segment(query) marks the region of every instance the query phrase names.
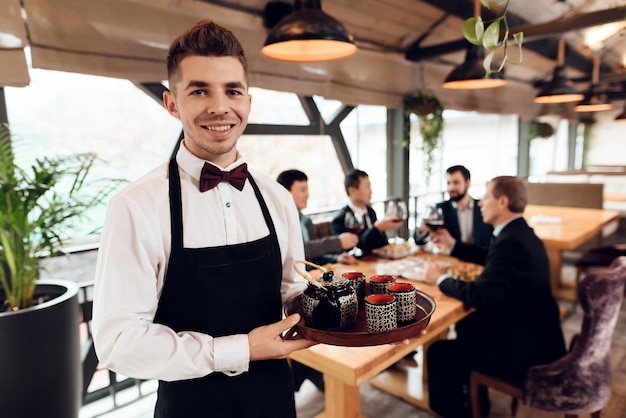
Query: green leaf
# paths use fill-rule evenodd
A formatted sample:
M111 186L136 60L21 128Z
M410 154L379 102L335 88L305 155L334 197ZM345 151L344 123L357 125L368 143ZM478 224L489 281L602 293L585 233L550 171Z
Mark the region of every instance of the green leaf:
M497 19L489 25L485 31L483 37L482 44L486 50L490 50L494 49L499 45L500 33L500 27L501 19Z
M490 9L491 5L490 6L490 1L488 0L480 0L480 3L485 7L488 9Z
M478 19L474 18L469 18L464 22L463 29L463 34L467 41L475 45L481 45L482 41L482 37L484 32L484 25L482 20L479 16Z
M521 63L522 61L522 50L523 36L523 32L518 32L513 35L513 37L518 47L519 58L517 61L511 60L507 53L507 58L510 63L516 65Z
M483 66L486 72L486 76L488 76L493 72L494 72L491 68L491 64L495 54L496 50L495 49L491 51L485 56L485 57L483 61Z

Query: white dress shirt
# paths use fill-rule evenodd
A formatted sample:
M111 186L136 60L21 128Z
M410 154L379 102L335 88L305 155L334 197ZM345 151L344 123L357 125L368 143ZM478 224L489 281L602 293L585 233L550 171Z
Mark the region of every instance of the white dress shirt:
M170 381L202 377L212 372L236 375L249 370L249 345L247 335L234 335L214 338L199 332L175 332L165 325L153 323L166 274L171 246L168 163L156 168L128 186L111 199L105 220L98 257L94 295L93 330L96 350L100 361L105 367L129 377ZM183 212L184 248L211 247L249 242L268 235L269 231L251 184L247 180L241 192L224 182L204 193L199 192L199 176L204 162L188 151L183 142L176 158L179 164ZM273 220L281 253L283 277L281 291L283 303L306 288L306 281L294 272L293 261L304 258L303 242L297 208L289 192L271 178L251 170L251 174L263 196ZM225 169L229 170L243 163L241 158Z
M461 209L458 207L458 203L453 201L452 204L457 212L458 221L461 234L461 241L465 243L472 244L474 243L473 231L474 209L474 199L471 197L468 204L465 208Z

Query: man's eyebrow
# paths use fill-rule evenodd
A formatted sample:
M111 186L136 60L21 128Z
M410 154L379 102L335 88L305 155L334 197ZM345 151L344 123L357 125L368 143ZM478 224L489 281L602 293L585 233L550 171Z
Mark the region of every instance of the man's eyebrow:
M232 81L234 82L230 82L226 83L226 87L231 88L236 88L245 89L245 87L242 82L236 81Z
M204 88L209 86L210 85L206 82L198 80L190 80L186 86L185 85L185 90L192 88Z

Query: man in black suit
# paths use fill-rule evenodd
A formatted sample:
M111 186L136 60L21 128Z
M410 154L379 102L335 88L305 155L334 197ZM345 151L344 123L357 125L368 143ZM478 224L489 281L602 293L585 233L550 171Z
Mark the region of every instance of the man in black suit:
M483 222L478 203L478 199L474 199L468 192L471 184L470 171L462 165L455 165L446 170L447 191L450 199L437 204L437 207L442 209L444 221L443 229L437 230L437 235L433 241L437 243L442 243L444 247L452 248L457 241L477 245L485 250L489 245L493 229L492 226ZM429 231L423 222L415 234L415 240L418 245L422 245Z
M361 222L361 231L356 231L359 236L359 242L358 247L366 254L370 253L374 249L382 247L388 244L388 240L385 232L391 230L399 228L402 224L402 219L397 216L386 216L379 220L375 212L370 205L372 192L369 177L366 172L359 170L354 170L345 176L344 183L345 189L349 199L349 203L341 209L331 222L331 235L339 235L345 232L356 232L348 227L345 222L347 212L351 213L355 218Z
M426 283L439 285L442 292L463 301L466 306L476 308L474 312L456 325L457 339L434 342L427 352L428 379L431 409L445 417L460 417L471 416L467 386L471 369L488 374L521 382L527 369L534 365L552 362L565 354L565 345L560 323L558 306L551 292L548 259L544 245L522 217L527 201L526 184L517 177L504 176L494 178L488 183L485 195L479 204L484 222L494 226L494 239L489 249L484 251L474 245L457 242L450 255L485 265L484 270L474 283L448 278L439 266L432 264L426 270ZM487 414L489 407L486 389L482 395L481 405Z

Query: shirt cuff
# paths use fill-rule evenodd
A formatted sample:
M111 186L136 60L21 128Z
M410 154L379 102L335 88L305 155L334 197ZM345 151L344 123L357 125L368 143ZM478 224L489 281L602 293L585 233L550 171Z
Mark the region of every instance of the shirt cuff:
M243 373L249 370L249 359L250 357L248 336L245 334L230 335L232 336L218 337L214 339L214 371L221 372L229 376L235 376Z
M439 286L444 279L445 281L445 279L450 277L445 274L443 274L439 276L437 280L437 286Z

